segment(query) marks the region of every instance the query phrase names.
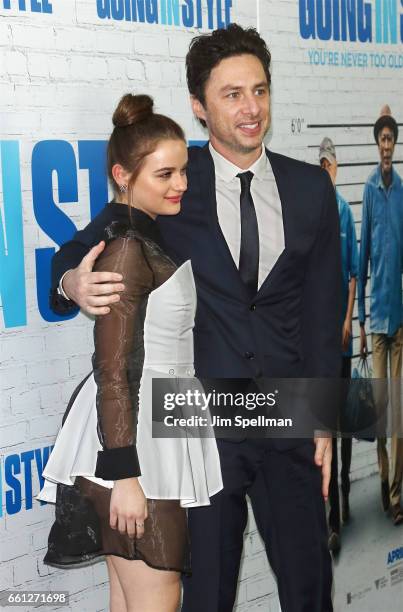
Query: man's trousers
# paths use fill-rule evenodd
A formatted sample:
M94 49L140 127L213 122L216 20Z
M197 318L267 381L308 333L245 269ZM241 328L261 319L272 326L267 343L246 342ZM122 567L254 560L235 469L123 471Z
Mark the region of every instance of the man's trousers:
M389 337L385 334L372 333L373 378L382 380L375 382L376 403L380 411L387 411L388 397L387 373L388 355L389 360L391 384L390 421L389 425L392 429L391 444L391 469L389 469L389 462L385 437L378 438L377 444L378 460L380 475L383 482L390 478L390 500L392 506L399 504L401 495L403 471L403 461L402 414L400 384L402 369L402 345L403 329L401 326L394 335Z
M294 448L284 451L274 449L271 439L238 441L217 440L221 461L224 489L212 498L211 506L189 509L189 523L191 546L192 576L183 578L184 591L183 612L231 612L234 606L244 534L248 512L246 494L250 498L258 529L265 545L267 557L276 576L282 612L332 612L331 592L332 578L331 559L327 544L327 528L324 501L321 492L321 470L314 462L314 441L302 441Z
M338 471L338 437L332 438L332 453L331 476L329 487L329 504L330 508L328 521L330 530L340 534L340 507L339 494ZM350 472L352 452L352 436L347 437L341 437L340 445L341 465L341 486L343 497L348 498L350 490ZM351 357L343 357L342 364L341 378L347 379L351 379Z

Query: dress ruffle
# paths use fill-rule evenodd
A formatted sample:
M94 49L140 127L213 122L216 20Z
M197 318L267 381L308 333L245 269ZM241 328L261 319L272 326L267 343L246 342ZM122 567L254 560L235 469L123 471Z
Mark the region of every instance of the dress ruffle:
M139 405L145 408L139 411L137 442L137 449L142 475L138 478L147 499L170 499L179 500L182 507L192 507L210 504L210 497L223 488L218 451L212 429L201 431L199 437L192 427L192 436L187 436L186 431L176 432L177 438L153 438L152 433L152 418L151 407L153 378L171 378L175 380L178 376L189 377L185 382L186 389L201 389L200 383L188 374L192 371L192 366L173 367L168 365L166 371L144 368L140 388ZM43 473L45 484L36 499L56 504L57 484L74 485L76 476L82 476L98 485L111 489L115 482L101 479L94 476L98 451L103 450L97 432L97 417L96 400L97 386L92 373L80 389L59 432L53 449ZM174 370L175 376L170 374Z

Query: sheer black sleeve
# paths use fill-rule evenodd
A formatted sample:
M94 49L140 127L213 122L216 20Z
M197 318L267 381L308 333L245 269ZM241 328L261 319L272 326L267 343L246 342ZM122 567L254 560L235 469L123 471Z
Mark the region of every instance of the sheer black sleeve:
M96 264L96 271L106 271L123 273L126 290L120 294L120 301L112 305L110 314L97 317L94 330L95 353L93 359L94 375L98 388L97 398L98 426L103 449L98 455L95 475L106 480L114 480L141 475L136 449L136 432L138 405L138 393L133 393L133 372L131 362L135 354L143 354L143 331L144 317L148 296L153 287L153 273L144 254L144 247L141 241L133 237L119 237L108 244ZM137 360L138 366L135 376L139 385L143 359Z

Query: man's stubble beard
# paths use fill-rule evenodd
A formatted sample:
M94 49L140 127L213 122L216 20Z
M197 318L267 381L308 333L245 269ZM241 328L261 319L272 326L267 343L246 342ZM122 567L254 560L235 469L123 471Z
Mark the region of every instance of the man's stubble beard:
M248 154L258 149L260 149L263 143L264 139L270 128L270 121L269 121L264 131L261 139L258 144L249 146L243 144L236 139L217 138L213 131L211 132L217 141L224 145L228 148L236 153L244 154Z

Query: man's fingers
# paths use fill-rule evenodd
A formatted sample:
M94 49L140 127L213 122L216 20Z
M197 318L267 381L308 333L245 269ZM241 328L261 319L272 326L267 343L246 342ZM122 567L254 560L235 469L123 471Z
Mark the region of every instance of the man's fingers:
M119 302L120 298L118 294L113 295L99 296L88 296L86 303L86 307L95 307L95 308L99 307L108 306L115 303Z
M316 447L314 459L316 465L321 466L322 466L323 460L324 450L323 446L319 443L315 445L317 446Z
M111 308L107 307L86 307L85 312L93 316L104 315L109 314Z
M105 243L106 242L102 241L92 248L82 260L79 266L82 269L89 271L91 271L96 260L105 247Z
M88 290L87 295L91 296L106 295L112 295L117 294L124 291L124 285L119 283L115 284L107 283L98 283L91 278L91 284L88 284Z
M93 308L105 307L119 300L118 294L124 291L123 277L120 273L112 272L91 272L95 261L105 247L105 242L101 241L99 244L92 248L89 252L83 259L78 267L72 270L68 271L63 280L63 287L68 297L77 303L83 311L93 315L104 314L110 311L96 312ZM95 302L91 300L91 296L108 296L107 300Z
M331 438L327 437L323 437L321 438L315 438L316 449L314 459L316 465L322 467L322 494L326 502L328 498L328 493L330 478L331 470L332 448L332 442Z
M104 272L92 272L90 276L90 283L118 283L123 279L122 274L119 273L103 271Z
M328 494L331 475L332 448L331 442L329 443L325 450L323 462L322 473L322 490L324 499L327 500L328 498Z
M326 457L323 462L322 473L322 493L325 500L326 502L328 498L328 493L330 480L331 470L330 461L328 461Z

